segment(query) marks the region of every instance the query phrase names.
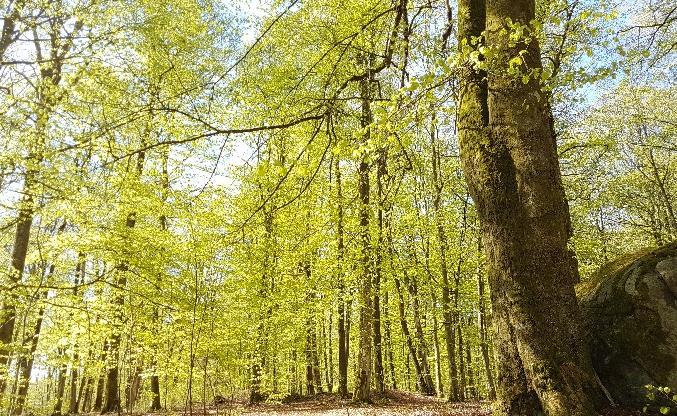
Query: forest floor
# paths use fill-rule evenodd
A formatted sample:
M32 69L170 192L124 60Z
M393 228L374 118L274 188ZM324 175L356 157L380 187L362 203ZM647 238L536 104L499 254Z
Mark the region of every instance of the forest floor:
M264 415L287 416L369 416L373 415L396 416L490 416L489 402L481 402L447 403L444 399L425 396L413 393L389 391L379 397L375 397L373 404L356 405L333 394L320 394L287 403L267 403L249 406L233 405L219 406L218 412L219 416L242 415L253 416ZM216 415L215 409L209 412Z
M492 416L491 405L488 401L478 402L468 402L448 403L446 399L426 396L415 393L396 391L388 391L382 395L373 398L373 404L355 404L347 399L341 399L338 395L325 393L307 397L301 397L295 400L283 403L265 403L253 405L247 405L236 401L216 406L212 405L205 408L195 404L192 412L175 412L185 416L189 415L196 416L257 416L262 415L285 416L436 416ZM600 413L604 416L641 416L640 412L630 411L619 408L610 408ZM153 413L144 416L155 416Z

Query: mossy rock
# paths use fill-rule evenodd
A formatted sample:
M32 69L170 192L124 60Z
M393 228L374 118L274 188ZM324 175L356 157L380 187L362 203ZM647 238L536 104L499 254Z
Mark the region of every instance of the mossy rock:
M644 385L649 384L677 389L677 242L654 250L645 250L621 258L604 266L589 280L577 286L577 291L591 348L593 363L602 383L616 402L623 405L641 408L646 402Z

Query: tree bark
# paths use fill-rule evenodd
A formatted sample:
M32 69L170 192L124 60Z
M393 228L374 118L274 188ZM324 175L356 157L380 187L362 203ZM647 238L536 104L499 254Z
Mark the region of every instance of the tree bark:
M479 314L479 326L480 348L482 355L484 369L488 387L488 396L489 400L496 400L496 390L489 351L490 342L488 332L488 318L486 310L486 301L484 275L480 262L480 266L478 269L478 292Z
M344 225L343 202L340 163L338 156L335 163L335 171L337 194L337 269L338 291L337 319L338 331L338 392L341 397L348 397L347 380L348 361L349 331L346 327L346 314L350 313L349 309L346 311L345 296L345 282L343 273L344 245Z
M394 355L392 341L391 324L389 312L389 292L386 290L384 294L384 333L385 339L386 355L388 358L388 366L390 378L390 387L395 390L397 390L397 382L395 368Z
M103 404L103 396L105 385L105 374L106 376L105 370L101 372L98 378L96 388L96 394L92 410L96 412L101 411ZM105 342L101 356L101 362L106 363L107 359L108 346Z
M409 354L408 357L413 362L418 388L421 393L425 393L426 389L425 381L418 354L411 335L406 318L405 308L405 304L402 286L399 278L395 277L394 279L396 288L398 295L398 309L401 328Z
M410 296L410 301L411 305L417 344L416 352L417 352L421 373L419 376L421 381L421 393L428 395L435 395L435 390L433 384L429 365L427 357L428 353L427 344L424 336L420 313L420 308L417 284L414 277L410 277L406 279Z
M438 322L437 315L435 311L437 308L437 298L435 294L435 288L432 288L431 294L431 298L434 310L432 314L433 322L433 342L435 361L435 383L438 396L442 396L444 392L442 377L441 360L440 347L438 331Z
M24 195L20 204L11 259L11 265L9 273L9 284L16 284L20 282L23 275L30 237L30 231L33 219L34 203L32 192L34 171L28 170L25 176L23 191ZM0 305L0 400L7 385L6 376L7 365L12 352L12 344L16 320L16 308L14 296L10 292L9 296L5 297Z
M37 349L38 344L41 331L44 312L44 306L41 306L38 313L38 318L36 322L33 334L30 340L30 348L27 354L22 356L19 360L18 365L19 379L19 383L16 395L16 400L13 407L12 412L13 415L22 415L26 399L34 362L34 355ZM47 298L47 291L44 291L43 297ZM54 265L50 266L50 267L53 272Z
M360 309L358 359L353 396L353 400L357 402L370 402L370 392L372 375L373 311L373 274L371 256L370 227L370 186L369 177L370 167L366 154L362 154L358 169L358 185L360 242L359 279ZM370 134L368 128L372 121L372 117L370 105L370 89L371 77L367 77L360 82L362 105L361 126L367 130L363 138L363 142L368 142Z
M441 159L439 154L436 122L434 116L431 125L432 165L432 170L435 194L433 201L433 207L435 215L436 232L439 249L440 265L440 272L442 280L442 299L443 323L449 370L450 388L448 401L457 401L459 398L458 373L456 363L455 338L453 323L453 314L451 308L451 292L447 260L448 242L444 227L443 214L441 208L441 202L443 187L443 182L440 163Z
M115 321L115 326L108 342L108 350L107 355L109 363L106 373L106 392L101 413L107 413L121 410L121 401L119 387L119 350L122 336L121 327L124 313L125 295L123 291L127 285L127 275L129 268L128 260L124 258L116 268L116 286L119 291L113 300ZM145 152L139 152L137 159L136 170L136 176L139 180L143 172L145 157ZM132 212L127 215L125 223L125 229L130 230L136 226L136 212Z
M62 350L60 354L64 362L61 364L58 376L58 380L56 396L56 400L53 411L52 416L59 416L62 414L63 402L65 390L67 369L67 365L65 361L65 352Z
M517 66L524 72L541 67L539 48L535 37L527 44L509 42L507 19L516 24L529 25L534 16L535 0L487 0L486 5L476 0L459 0L459 44L468 43L483 32L486 19L486 44L493 52L486 84L484 74L468 66L461 75L461 99L457 120L463 167L471 193L476 205L486 252L494 317L496 353L500 358L498 373L499 415L533 415L537 414L583 416L596 415L595 407L603 404L604 396L596 383L589 356L580 327L580 313L574 291L578 276L576 260L568 245L571 229L567 204L562 186L551 114L546 94L541 90L538 79L530 78L525 84L520 77L509 74L505 67L522 50L526 50Z
M374 364L374 378L377 392L385 392L385 374L383 362L381 323L381 312L380 295L382 275L382 254L384 238L383 237L383 206L385 202L383 192L383 181L387 171L386 161L387 155L385 149L380 149L377 161L377 220L378 232L377 247L375 255L374 286L374 315L373 324L374 346L375 363Z

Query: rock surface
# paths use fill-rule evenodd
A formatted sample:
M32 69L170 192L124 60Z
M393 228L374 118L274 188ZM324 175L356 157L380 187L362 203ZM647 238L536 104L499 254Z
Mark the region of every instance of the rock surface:
M646 403L644 386L650 384L677 389L677 242L655 250L646 250L623 257L603 267L590 279L576 287L592 352L593 363L603 385L618 404L640 408Z

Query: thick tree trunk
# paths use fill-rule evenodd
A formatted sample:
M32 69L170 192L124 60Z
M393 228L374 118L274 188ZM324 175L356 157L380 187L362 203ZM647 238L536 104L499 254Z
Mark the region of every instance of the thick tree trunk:
M157 374L153 374L150 379L152 399L151 407L151 411L158 411L162 409L161 401L160 396L160 386L159 377Z
M461 76L462 88L457 122L464 171L477 209L487 256L496 337L495 342L499 365L498 394L500 403L497 410L499 415L534 415L543 413L553 416L587 416L596 414L595 405L601 405L604 399L601 391L596 384L589 356L580 327L580 315L573 287L578 280L576 260L568 246L571 229L568 208L561 181L549 104L536 78L523 83L521 77L508 74L505 66L523 50L527 50L517 66L524 72L540 66L540 54L535 37L529 44L509 42L507 18L514 24L529 25L534 16L535 0L488 0L485 5L479 0L459 0L459 40L461 44L482 33L486 16L486 39L488 48L493 51L487 85L483 74L468 67Z

